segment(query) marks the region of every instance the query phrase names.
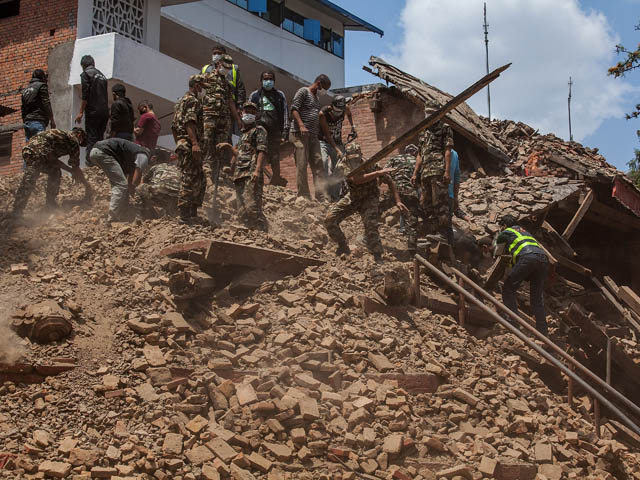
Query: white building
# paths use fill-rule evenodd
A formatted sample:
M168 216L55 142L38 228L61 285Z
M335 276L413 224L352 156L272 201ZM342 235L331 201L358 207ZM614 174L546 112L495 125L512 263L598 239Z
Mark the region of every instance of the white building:
M54 108L65 110L63 127L69 127L80 106L80 59L85 53L93 56L97 67L109 79L110 85L119 82L127 86L127 95L135 105L142 99L150 100L158 117L163 117L160 145L173 146L169 129L174 103L186 90L188 77L210 61L212 45L223 44L240 69L248 94L258 86L260 72L268 68L276 71L276 85L291 98L296 89L311 82L320 72L330 76L334 88L344 87L345 30L366 30L383 36L383 31L326 0L78 0L77 34L72 53L62 45L50 55L49 70L53 77L62 80L62 73L54 71L65 68L64 61L71 54L71 65L66 88L59 86Z

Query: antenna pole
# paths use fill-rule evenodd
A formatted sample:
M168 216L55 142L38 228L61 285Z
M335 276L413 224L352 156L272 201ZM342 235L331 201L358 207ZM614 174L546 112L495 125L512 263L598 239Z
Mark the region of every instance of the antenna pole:
M572 129L571 118L571 108L572 88L573 82L571 76L568 85L569 85L568 104L568 115L569 127L570 141L573 141Z
M489 43L488 36L488 30L489 24L487 23L486 8L486 1L484 4L484 25L483 23L484 31L485 44L486 58L486 73L489 74L489 64L488 43ZM487 84L487 94L488 112L488 116L490 122L491 120L491 109L490 88Z

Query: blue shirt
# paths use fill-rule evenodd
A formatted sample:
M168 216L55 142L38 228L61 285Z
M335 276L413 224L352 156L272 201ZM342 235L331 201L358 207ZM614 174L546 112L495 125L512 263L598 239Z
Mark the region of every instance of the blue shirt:
M451 149L450 172L450 182L448 186L448 192L449 198L454 198L454 185L460 183L460 175L459 160L458 153L453 149Z

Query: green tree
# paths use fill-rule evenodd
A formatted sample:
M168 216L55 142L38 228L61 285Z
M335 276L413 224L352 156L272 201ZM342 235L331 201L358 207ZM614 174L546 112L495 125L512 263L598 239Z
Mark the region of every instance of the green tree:
M611 75L615 78L623 77L626 73L640 67L640 43L635 50L630 50L622 45L616 45L616 52L625 56L622 61L620 61L614 66L608 69L608 74ZM637 104L633 112L626 114L626 119L636 118L640 116L640 104ZM640 30L640 24L635 26L635 30ZM636 158L633 162L637 162Z
M627 165L629 168L628 176L639 189L640 187L640 150L635 148L634 152L636 157L628 161ZM636 132L640 140L640 130Z

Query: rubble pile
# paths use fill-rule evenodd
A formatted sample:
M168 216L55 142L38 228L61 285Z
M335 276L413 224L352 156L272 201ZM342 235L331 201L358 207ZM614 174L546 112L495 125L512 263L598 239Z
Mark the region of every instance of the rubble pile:
M534 354L498 328L462 329L452 317L405 305L387 306L374 313L366 307L385 284L406 280L409 264L391 260L381 265L373 263L361 244L359 219L344 222L353 253L349 259L335 258L322 225L324 206L298 199L286 190L268 187L264 204L272 233L253 232L233 224L232 191L223 186L222 227L181 226L169 218L106 227L102 220L107 210L108 186L104 178L89 171L88 177L98 191L94 205L80 204L81 192L64 177L61 213L28 211L27 220L10 234L0 233L4 251L0 273L0 314L17 320L16 327L33 318L34 305L52 301L73 326L68 335L38 343L24 337L27 366L68 358L75 367L32 383L19 375L0 385L0 469L3 478L221 479L478 479L593 479L636 478L640 468L640 440L604 420L600 439L593 428L590 399L577 390L574 406L567 405L563 387L546 384ZM483 234L492 233L492 212L525 205L536 208L557 200L552 193L559 188L578 189L578 184L557 179L530 178L507 183L490 179L471 179L468 187L479 191L463 197L463 208L485 220ZM251 267L248 260L258 247L263 255L303 256L310 264L294 274ZM246 248L246 260L212 260L212 241ZM387 251L402 252L406 243L391 220L380 227ZM474 206L490 189L497 194L484 210ZM13 192L17 178L0 179L0 188ZM0 198L0 209L8 210L11 195ZM428 291L444 293L436 284L428 283Z
M555 175L561 177L572 177L577 171L588 177L602 176L609 179L621 174L616 168L609 164L596 148L592 149L577 142L567 142L551 134L542 135L528 125L510 120L492 120L482 117L484 122L506 147L505 153L514 161L508 167L522 174L537 176Z

